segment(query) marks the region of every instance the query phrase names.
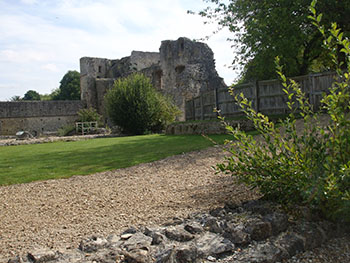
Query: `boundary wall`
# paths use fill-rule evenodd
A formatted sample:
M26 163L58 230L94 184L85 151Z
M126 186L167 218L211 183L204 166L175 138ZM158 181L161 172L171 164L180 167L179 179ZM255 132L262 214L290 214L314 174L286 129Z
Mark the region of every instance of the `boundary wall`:
M9 102L0 102L0 135L14 135L19 131L23 130L31 132L34 136L38 135L54 133L60 128L66 125L74 123L78 117L77 112L84 107L84 103L78 99L74 101L31 101Z

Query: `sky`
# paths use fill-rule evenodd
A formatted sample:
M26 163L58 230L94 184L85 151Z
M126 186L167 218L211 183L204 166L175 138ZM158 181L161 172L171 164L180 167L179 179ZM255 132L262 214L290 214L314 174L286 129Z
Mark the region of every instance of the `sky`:
M200 39L212 34L215 29L215 25L204 24L204 19L197 15L187 14L187 10L198 11L202 10L207 4L201 0L0 0L0 101L6 101L16 95L22 97L29 90L34 90L42 94L49 94L54 89L59 87L59 82L68 70L79 70L79 59L84 56L117 59L131 55L132 50L158 52L162 40L175 40L181 37L187 37L191 39ZM231 84L238 75L229 67L233 60L233 51L230 43L225 40L231 36L229 31L224 30L212 36L208 41L204 41L213 50L217 71L227 84Z

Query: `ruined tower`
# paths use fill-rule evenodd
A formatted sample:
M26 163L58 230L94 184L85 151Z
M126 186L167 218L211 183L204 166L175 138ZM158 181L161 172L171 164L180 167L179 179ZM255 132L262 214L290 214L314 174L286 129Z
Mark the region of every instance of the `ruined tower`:
M87 107L95 107L99 113L105 115L104 108L104 95L116 79L127 76L132 73L139 72L144 74L151 79L153 86L164 94L170 96L183 113L178 120L184 120L185 101L199 95L200 92L219 88L226 87L223 79L219 77L215 68L215 63L212 50L204 43L192 41L182 37L175 41L168 40L162 41L159 53L153 52L147 52L133 51L130 56L114 60L99 58L84 57L80 59L81 85L81 97Z

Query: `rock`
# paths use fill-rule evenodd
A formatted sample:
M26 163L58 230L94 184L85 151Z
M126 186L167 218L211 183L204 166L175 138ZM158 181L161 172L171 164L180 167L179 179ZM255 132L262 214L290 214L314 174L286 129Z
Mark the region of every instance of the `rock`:
M54 251L46 249L38 249L40 250L36 250L30 253L29 252L27 258L35 263L40 263L50 261L55 259L56 258L56 254Z
M123 240L126 240L133 236L133 234L129 233L125 234L123 234L119 237Z
M198 255L202 258L206 258L209 256L215 256L224 253L231 252L234 248L235 246L229 240L224 238L218 234L210 233L205 233L204 235L194 241L195 246L197 247Z
M304 222L306 223L301 223L296 226L295 229L296 232L305 239L305 249L309 250L319 246L325 241L326 241L327 237L326 233L314 223L310 223Z
M203 232L204 230L202 226L197 222L190 222L186 224L184 228L187 231L192 234L198 234Z
M108 244L107 240L105 238L93 236L93 237L87 239L80 242L79 249L84 252L89 252L87 253L95 252L100 249L104 247Z
M150 256L149 253L149 251L144 249L133 249L135 250L128 251L124 251L120 252L124 255L125 261L125 262L136 263L149 263L154 262Z
M146 227L144 233L146 235L152 238L152 241L151 245L158 245L162 243L165 239L165 236L158 230L153 230L149 228Z
M175 251L173 246L172 248L168 248L163 250L159 253L156 256L156 263L174 263L175 261Z
M227 238L232 241L235 245L239 245L243 246L249 244L251 240L250 236L251 235L246 232L243 224L238 225L230 223L228 223L226 227L225 232L223 236Z
M278 211L261 212L262 207L274 207L267 203L251 202L244 206L228 210L223 208L215 209L208 213L198 213L186 219L173 218L171 225L152 228L146 227L138 229L132 227L125 230L121 236L111 235L106 238L94 236L80 242L79 249L72 249L55 252L48 250L39 250L33 251L23 258L19 256L9 261L9 263L31 263L35 262L50 263L144 263L156 262L163 263L231 262L244 263L276 263L293 256L302 251L314 248L326 241L330 233L338 228L330 222L319 222L315 223L299 221L293 226L288 220L288 216Z
M184 247L177 248L175 252L175 257L176 263L194 263L199 262L200 258L197 255L197 251L195 247L191 246L182 246Z
M113 244L117 243L121 241L120 239L121 239L118 235L114 234L112 234L108 236L107 239L107 240L109 244Z
M212 262L216 262L217 259L214 257L210 256L206 258L208 259L207 260Z
M150 247L152 242L152 238L148 236L143 234L143 233L138 232L134 234L129 238L129 239L122 244L122 247L129 251L137 249L150 250Z
M217 218L211 216L207 218L205 224L204 223L204 228L211 232L216 233L223 233L223 230L220 223L217 219Z
M275 235L279 234L281 232L285 231L288 227L289 223L288 220L288 216L285 214L274 212L275 213L265 215L263 218L263 221L269 222L271 226L272 230L272 234Z
M290 258L298 253L303 252L305 248L305 240L301 237L298 235L294 233L286 233L288 234L283 234L279 237L275 243L278 247L280 247L284 249L288 252L289 256Z
M76 250L63 251L59 251L58 254L58 258L56 263L76 262L80 262L83 260L84 256L84 255L81 250L76 249Z
M170 226L165 230L165 234L167 238L180 242L185 242L194 239L194 236L185 230L183 226Z
M210 215L214 216L215 217L224 218L227 212L226 212L225 208L218 208L214 209L210 211Z
M164 222L164 226L174 226L179 225L183 223L183 220L179 218L175 217L169 221L165 223Z
M247 249L237 256L233 262L246 263L274 263L279 261L284 258L285 258L285 255L283 251L279 248L268 242L263 244L258 244Z
M261 221L260 219L255 218L250 220L249 220L248 224L247 222L246 230L250 235L252 240L254 240L258 241L263 240L271 236L272 232L271 224L268 222Z

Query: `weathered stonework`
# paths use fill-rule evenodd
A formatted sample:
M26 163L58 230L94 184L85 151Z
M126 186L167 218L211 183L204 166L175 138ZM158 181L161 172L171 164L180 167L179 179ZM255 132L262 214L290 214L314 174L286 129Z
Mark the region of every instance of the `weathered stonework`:
M38 135L57 131L60 128L68 124L74 123L77 118L77 112L85 105L80 101L23 101L21 102L0 102L0 135L12 135L21 130L25 130L30 132L34 135Z
M0 102L0 135L13 135L20 130L26 130L38 135L48 132L53 132L66 125L74 123L77 117L77 110L88 106L94 108L107 119L104 106L104 96L116 79L138 72L142 73L151 79L153 86L164 94L170 96L183 113L177 120L185 120L185 101L197 96L202 92L215 89L226 88L223 79L219 77L215 69L215 63L212 50L205 44L182 37L175 41L168 40L162 41L159 52L147 52L133 51L130 56L113 60L101 58L84 57L80 59L81 87L81 101L60 101Z
M154 87L163 93L173 98L176 105L181 109L183 113L179 120L184 120L185 101L199 95L200 92L225 87L223 79L219 77L215 69L215 63L212 50L206 44L198 42L192 41L186 38L180 38L175 41L166 40L161 42L160 53L132 51L131 56L115 60L85 57L80 59L82 100L86 103L87 107L93 107L97 109L99 113L104 114L103 98L108 88L110 88L115 80L135 72L141 72L150 78Z

